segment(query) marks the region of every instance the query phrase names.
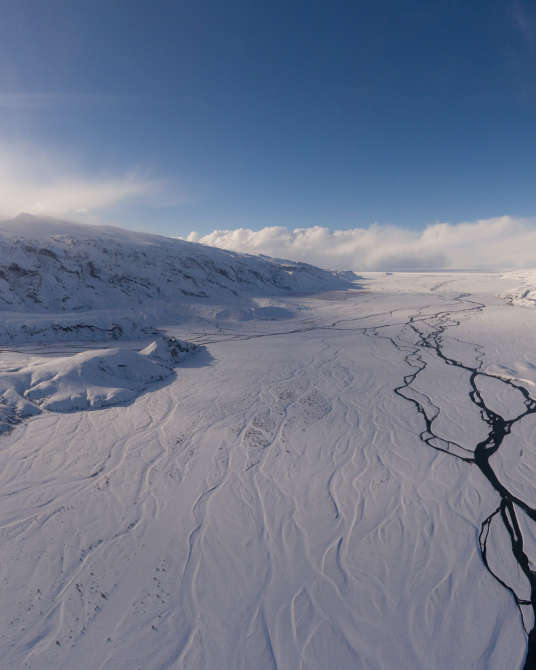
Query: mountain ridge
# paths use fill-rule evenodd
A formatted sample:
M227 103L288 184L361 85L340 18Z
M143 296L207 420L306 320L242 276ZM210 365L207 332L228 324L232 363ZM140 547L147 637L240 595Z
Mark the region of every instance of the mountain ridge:
M0 328L0 343L27 336L33 339L42 328L43 321L56 315L44 330L52 328L63 337L77 337L82 333L94 337L123 335L125 329L120 314L136 326L151 327L158 321L178 322L204 311L209 318L231 305L247 311L256 309L255 298L348 288L356 276L321 269L305 263L242 254L173 238L112 227L66 222L51 218L23 214L13 219L0 222L0 309L4 323ZM106 324L99 323L103 312L107 313ZM84 323L75 315L86 314ZM95 322L96 312L102 313ZM87 313L93 313L88 323ZM19 323L23 315L25 324Z

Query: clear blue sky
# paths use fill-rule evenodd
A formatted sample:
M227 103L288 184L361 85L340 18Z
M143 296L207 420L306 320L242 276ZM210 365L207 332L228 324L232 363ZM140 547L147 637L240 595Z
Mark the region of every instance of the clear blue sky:
M342 229L377 222L417 228L438 220L454 222L507 214L527 216L536 214L536 4L527 0L446 1L302 2L119 0L0 0L0 139L24 166L38 153L73 169L82 181L134 173L161 186L151 194L106 204L96 211L101 220L170 233L207 232L215 228L324 225Z

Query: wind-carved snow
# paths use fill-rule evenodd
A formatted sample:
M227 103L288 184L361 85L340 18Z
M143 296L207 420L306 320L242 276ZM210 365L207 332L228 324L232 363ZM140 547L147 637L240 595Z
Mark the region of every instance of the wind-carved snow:
M150 385L164 380L173 374L173 369L185 355L199 349L197 345L181 341L175 338L159 338L139 352L113 348L87 351L63 357L34 358L30 364L7 370L0 374L0 431L9 429L16 422L45 410L64 412L96 409L131 401Z
M536 558L534 459L535 416L532 386L520 380L536 380L528 363L536 360L533 336L536 313L500 300L506 285L499 275L370 274L355 288L320 295L276 297L285 318L275 321L246 318L250 309L273 306L270 297L243 302L214 297L203 318L168 326L165 335L206 347L207 355L186 355L174 374L127 402L93 411L48 411L26 419L0 439L0 570L4 606L0 611L0 648L5 667L64 670L75 667L127 669L314 669L469 668L492 669L530 667L529 639L534 628L533 562ZM105 388L119 388L124 355L146 382L166 367L169 343L158 338L148 349L123 346L65 356L66 345L3 352L2 381L11 376L11 394L41 411L57 391L30 400L24 395L32 386L31 370L36 370L35 384L73 385L109 362ZM154 311L148 321L152 329L161 326Z

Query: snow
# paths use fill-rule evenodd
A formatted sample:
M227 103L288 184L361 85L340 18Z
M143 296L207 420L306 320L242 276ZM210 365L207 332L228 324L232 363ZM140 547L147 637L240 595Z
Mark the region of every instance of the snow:
M306 264L239 254L185 241L110 227L75 224L21 214L13 220L0 222L0 311L4 317L0 326L0 343L43 342L78 339L96 341L122 337L143 337L155 322L177 323L194 318L213 320L222 307L243 313L245 318L282 318L280 305L260 305L258 300L287 294L346 287L356 278L354 274L328 272Z
M0 375L0 403L12 421L4 423L4 430L13 424L13 415L35 415L42 409L64 412L100 408L131 401L150 385L168 378L183 355L198 349L196 345L183 342L174 338L159 338L139 352L112 348L82 352L65 357L35 358L30 364L6 371Z
M536 303L536 270L532 269L526 269L528 270L512 271L504 274L504 278L520 284L509 291L504 293L503 297L512 304L522 306L533 307Z
M39 346L12 327L14 345L2 351L0 376L3 404L18 419L0 439L0 571L4 605L0 613L0 646L4 667L69 670L74 667L125 670L233 669L374 670L397 668L502 670L523 667L534 617L529 581L514 553L509 527L513 508L530 565L536 563L536 534L533 520L536 412L517 419L529 407L521 388L533 394L536 382L535 311L503 298L519 286L519 278L490 273L369 273L350 286L338 276L309 268L294 289L258 279L233 291L203 283L207 302L170 291L158 306L156 294L122 292L112 283L98 283L69 299L93 317L102 310L138 319L134 307L147 316L144 336L134 341L108 333L108 346L59 339ZM108 242L134 278L133 251L143 243L135 233L108 232L70 230L74 257ZM263 277L282 276L279 262L231 255L148 236L146 244L160 258L171 249L247 269L264 262ZM494 413L511 427L488 462L511 496L502 498L475 458L491 430L484 418ZM60 224L29 224L1 233L16 239L29 269L39 255L23 250L22 233L50 249L52 235L63 235ZM38 322L55 323L45 304L52 305L51 279L41 266L40 304L16 292L19 310ZM166 275L155 260L152 269L155 288ZM53 280L71 287L61 268ZM78 314L65 308L66 320Z

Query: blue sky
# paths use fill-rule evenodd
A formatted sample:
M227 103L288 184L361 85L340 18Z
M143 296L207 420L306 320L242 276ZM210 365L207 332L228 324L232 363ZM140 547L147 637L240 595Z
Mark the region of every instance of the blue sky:
M205 234L217 228L322 226L342 230L375 222L419 230L436 221L458 222L503 215L526 217L536 215L536 7L527 1L443 2L380 1L372 2L194 2L164 1L0 0L0 183L4 180L3 200L12 210L25 209L179 235L195 230Z

